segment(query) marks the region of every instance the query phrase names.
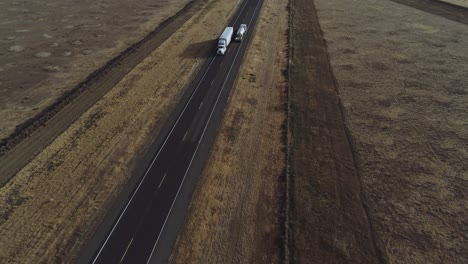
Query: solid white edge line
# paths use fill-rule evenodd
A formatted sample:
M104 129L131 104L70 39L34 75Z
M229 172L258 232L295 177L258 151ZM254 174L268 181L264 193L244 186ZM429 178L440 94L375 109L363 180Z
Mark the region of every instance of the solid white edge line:
M185 180L194 158L196 155L201 142L203 138L207 128L209 124L220 97L224 89L235 61L236 60L242 45L245 42L242 42L237 51L232 64L224 81L221 90L218 95L217 99L213 108L211 112L202 134L197 144L197 146L187 169L185 173L182 181L179 187L170 209L167 215L162 228L154 245L151 253L146 263L149 264L155 249L159 241L168 219L172 211L173 207ZM249 27L258 8L259 4L262 0L258 0L257 5L255 9L251 19L249 22ZM246 0L247 3L250 0ZM233 23L237 22L237 20Z

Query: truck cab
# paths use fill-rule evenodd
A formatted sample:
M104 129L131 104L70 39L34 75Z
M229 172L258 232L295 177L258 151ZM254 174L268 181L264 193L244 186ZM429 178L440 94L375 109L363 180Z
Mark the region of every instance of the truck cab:
M224 55L225 52L227 48L227 47L226 43L227 44L225 39L221 39L218 41L217 54L220 55Z
M217 55L224 55L231 41L233 34L233 27L226 27L225 29L219 38L218 42L217 51Z

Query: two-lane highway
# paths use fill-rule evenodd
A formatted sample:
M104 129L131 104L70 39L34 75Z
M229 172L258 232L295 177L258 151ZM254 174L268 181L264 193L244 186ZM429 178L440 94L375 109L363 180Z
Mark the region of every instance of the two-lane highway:
M154 158L109 232L95 253L91 261L93 263L148 263L152 256L158 243L162 243L160 239L181 189L192 166L196 155L200 155L199 148L208 141L207 134L214 135L212 130L217 128L213 125L215 112L223 109L247 46L262 4L263 0L244 0L229 25L237 29L240 24L247 24L249 28L243 42L232 42L224 56L216 56L213 46L213 56L207 59L203 72L192 84L187 90L193 91L186 101L181 102L184 106L159 148Z

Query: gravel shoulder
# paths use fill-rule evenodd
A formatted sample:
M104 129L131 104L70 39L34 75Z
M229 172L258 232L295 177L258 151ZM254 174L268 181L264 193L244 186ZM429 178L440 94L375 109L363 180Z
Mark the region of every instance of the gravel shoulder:
M265 0L253 38L232 91L218 135L214 144L212 152L194 193L185 225L181 231L171 258L171 263L281 263L283 249L281 211L284 199L286 155L285 150L286 93L287 83L284 74L287 67L287 33L288 23L287 0L276 1Z
M91 235L117 196L160 128L194 73L211 49L210 45L206 45L214 40L225 22L218 17L230 17L238 2L223 0L213 0L205 3L197 13L164 43L147 57L108 93L59 136L4 186L0 190L0 262L5 263L67 263L72 262Z

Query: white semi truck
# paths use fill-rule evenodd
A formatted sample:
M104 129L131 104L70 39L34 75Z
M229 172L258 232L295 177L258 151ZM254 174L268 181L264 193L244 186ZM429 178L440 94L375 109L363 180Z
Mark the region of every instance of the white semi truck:
M234 32L233 27L226 27L222 34L221 35L218 41L217 54L220 55L224 55L227 49L227 48L231 41L233 33Z
M247 25L245 24L241 24L239 27L238 31L237 29L237 33L235 39L235 40L241 42L243 39L247 31Z

